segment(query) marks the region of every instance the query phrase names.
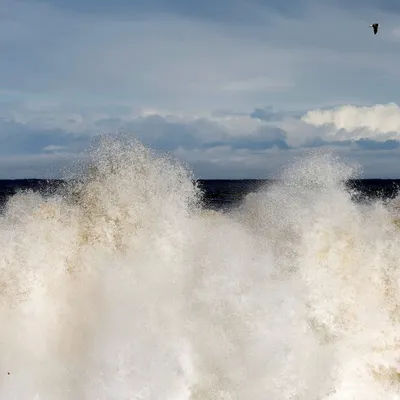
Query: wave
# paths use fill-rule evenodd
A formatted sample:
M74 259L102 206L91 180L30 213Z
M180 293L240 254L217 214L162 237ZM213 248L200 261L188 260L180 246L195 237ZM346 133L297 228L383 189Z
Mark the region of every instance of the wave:
M400 387L399 261L400 257L397 199L389 204L379 201L357 204L344 184L359 172L329 153L314 152L285 169L278 182L248 195L238 209L223 213L204 209L201 192L188 168L171 158L157 154L136 141L105 138L91 151L89 168L83 169L77 182L70 183L58 193L46 196L28 191L13 196L8 202L0 221L0 398L9 399L199 399L354 400L399 399Z

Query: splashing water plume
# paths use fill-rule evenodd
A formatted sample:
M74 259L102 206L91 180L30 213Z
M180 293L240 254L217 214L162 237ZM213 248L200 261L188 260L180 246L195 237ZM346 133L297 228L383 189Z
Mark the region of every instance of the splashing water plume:
M327 153L315 153L284 170L280 182L247 197L239 208L226 214L203 210L200 192L188 170L174 160L154 153L136 141L106 138L91 153L91 164L79 180L56 195L44 196L30 192L20 193L10 199L0 220L0 324L0 399L107 399L240 400L244 399L309 400L400 399L399 248L400 233L396 224L396 208L380 202L360 205L354 202L344 183L358 172Z

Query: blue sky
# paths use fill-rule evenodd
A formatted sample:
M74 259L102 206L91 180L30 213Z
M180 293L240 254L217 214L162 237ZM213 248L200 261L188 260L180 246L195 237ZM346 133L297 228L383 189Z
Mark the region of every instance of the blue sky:
M289 161L315 147L333 148L344 158L362 164L364 177L400 177L400 107L400 3L394 1L294 0L290 2L259 0L184 1L180 0L81 0L0 0L0 51L0 178L57 177L65 164L86 148L96 135L123 130L134 134L151 147L170 152L189 164L197 176L207 178L263 178L271 176ZM376 21L382 23L379 34L374 36L368 25Z

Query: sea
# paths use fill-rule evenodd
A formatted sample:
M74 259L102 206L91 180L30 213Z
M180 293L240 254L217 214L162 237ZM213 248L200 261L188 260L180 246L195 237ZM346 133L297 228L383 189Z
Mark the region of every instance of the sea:
M169 156L153 151L140 143L107 139L91 152L90 162L72 179L0 181L0 399L93 400L400 400L400 222L399 180L361 180L359 166L347 163L331 152L313 151L288 164L271 180L197 180L187 166Z
M249 194L276 184L276 180L264 179L196 179L194 184L198 185L202 192L202 208L212 210L224 212L229 211L239 206L246 197ZM356 201L366 201L377 200L385 201L396 198L400 190L400 179L350 179L344 183L348 189L353 191L352 198ZM14 179L0 180L0 208L3 209L9 199L16 194L23 192L38 193L46 196L57 193L58 190L68 185L68 181L60 179Z

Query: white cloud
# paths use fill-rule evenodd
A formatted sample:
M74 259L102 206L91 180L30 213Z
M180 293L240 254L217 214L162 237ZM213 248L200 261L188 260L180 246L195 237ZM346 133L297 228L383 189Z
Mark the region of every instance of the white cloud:
M308 124L317 127L326 127L325 133L327 137L342 140L366 138L377 140L400 139L400 107L393 102L388 104L378 104L371 106L360 107L351 105L345 105L329 110L313 110L306 113L301 119ZM337 132L344 129L347 132Z

